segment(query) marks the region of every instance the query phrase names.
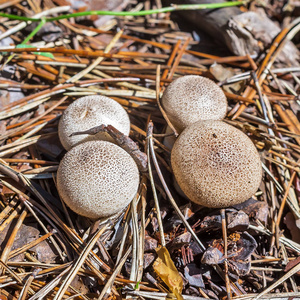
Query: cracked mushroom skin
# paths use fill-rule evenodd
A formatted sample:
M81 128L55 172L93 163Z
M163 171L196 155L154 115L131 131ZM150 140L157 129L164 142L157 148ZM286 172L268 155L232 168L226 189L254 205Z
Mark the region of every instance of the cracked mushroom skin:
M206 121L199 121L187 127L177 139L171 153L171 162L175 177L180 187L190 200L196 203L204 206L217 208L226 207L243 202L251 197L257 190L260 184L262 176L262 164L257 150L249 137L236 128L221 121L208 120Z
M211 80L202 76L192 75L187 75L174 80L167 88L163 94L162 99L162 105L168 117L176 129L180 132L189 125L190 125L200 120L221 120L225 117L227 110L227 100L225 95L221 88Z
M82 135L69 136L75 132L84 131L101 124L113 126L124 134L129 136L130 128L130 121L127 113L121 105L111 98L99 95L92 95L79 98L69 105L67 109L64 112L59 122L58 129L59 138L64 148L68 151L74 146L86 141L95 140L104 140L114 142L112 138L106 132L101 132L95 135L81 134Z
M70 209L80 215L94 219L104 217L110 216L124 209L131 201L137 192L139 184L139 172L136 164L130 155L124 150L115 144L105 141L89 141L73 147L70 151L66 153L59 166L57 173L57 188L60 196Z

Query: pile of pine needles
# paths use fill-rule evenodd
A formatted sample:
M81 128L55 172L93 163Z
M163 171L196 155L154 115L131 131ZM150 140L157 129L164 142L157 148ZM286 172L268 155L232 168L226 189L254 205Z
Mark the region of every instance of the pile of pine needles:
M1 41L9 37L14 45L5 44L1 46L1 61L0 162L0 238L1 244L0 271L0 299L7 299L194 299L252 299L300 296L299 288L300 218L299 200L300 190L300 132L298 91L300 87L299 67L273 67L286 41L291 40L299 30L297 20L286 27L275 39L269 49L254 59L251 55L222 57L190 50L197 43L189 33L180 32L167 11L153 11L149 14L123 15L109 19L101 29L95 27L90 16L59 18L60 14L69 13L70 7L63 1L10 1L1 3ZM174 78L190 74L205 76L217 82L225 91L229 104L226 122L240 129L250 137L261 155L264 173L260 189L249 203L254 210L247 211L247 206L233 209L236 212L244 210L250 219L245 227L230 231L227 222L232 209L216 210L196 206L178 194L173 185L169 148L163 144L167 122L159 101L162 92ZM80 96L98 94L108 96L120 103L131 117L131 137L148 156L148 172L142 174L138 194L126 211L108 220L91 221L72 212L60 201L56 188L56 172L64 151L58 140L57 127L60 116L69 104ZM229 249L235 238L243 251L250 250L251 264L245 272L231 268ZM217 247L223 255L215 264L204 264L201 258L208 247ZM149 2L128 4L127 11L138 12L153 5ZM220 81L213 70L216 65L231 72L232 76ZM30 235L30 228L39 229L35 239L20 241L22 235ZM42 39L41 27L53 32L53 41ZM35 247L43 243L46 258L38 254ZM16 91L23 94L17 101L10 101ZM225 88L237 84L239 89ZM155 1L155 9L159 8L160 1ZM4 14L22 17L17 19ZM197 273L189 272L193 267ZM39 20L34 22L26 17Z

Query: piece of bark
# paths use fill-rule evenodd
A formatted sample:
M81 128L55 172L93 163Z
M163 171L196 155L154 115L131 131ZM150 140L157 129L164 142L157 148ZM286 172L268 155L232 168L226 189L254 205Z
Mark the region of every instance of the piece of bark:
M267 17L263 10L260 10L259 13L250 11L245 13L233 16L228 23L227 33L230 38L227 42L228 46L233 49L234 54L236 48L239 55L244 55L248 53L253 54L259 54L261 51L270 46L274 38L279 34L281 30L279 26ZM299 52L295 45L291 42L287 42L278 56L277 61L293 66L299 62Z
M29 226L22 224L15 238L13 243L12 250L18 249L33 241L37 240L39 237L40 231L33 226ZM47 241L43 241L35 246L29 249L29 251L34 253L40 262L50 263L54 263L57 256L53 251L50 245ZM11 233L13 229L14 223L12 223L4 229L0 234L0 247L2 251L6 245L7 240ZM22 253L9 259L9 261L23 261L26 254Z
M210 35L218 43L226 46L234 55L247 55L245 54L255 55L260 54L262 50L267 49L275 37L281 30L278 25L268 18L262 11L256 12L247 12L243 13L238 7L228 7L219 9L182 11L180 14L186 21L190 22L198 29ZM299 51L292 42L288 42L285 46L278 58L279 61L287 65L299 65ZM178 4L222 3L226 1L212 0L164 0L163 5Z
M184 269L184 274L185 278L186 278L191 286L203 288L205 287L201 271L195 264L188 264Z
M244 231L248 228L249 224L249 217L246 213L241 210L237 212L229 212L226 214L227 220L227 229L231 231Z
M150 251L154 251L157 247L158 245L158 241L154 239L147 235L145 238L145 242L144 249L145 252Z
M230 18L241 13L240 9L237 7L226 7L226 8L211 10L213 9L182 11L181 10L180 15L188 21L192 23L195 27L215 38L215 39L221 43L226 44L226 33L225 28ZM165 5L178 4L197 4L220 3L226 1L214 0L165 0L161 2Z

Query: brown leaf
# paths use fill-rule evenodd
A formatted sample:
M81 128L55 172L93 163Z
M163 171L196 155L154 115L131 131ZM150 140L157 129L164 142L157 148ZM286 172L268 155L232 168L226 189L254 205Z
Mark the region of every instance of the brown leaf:
M220 64L214 63L216 64L211 65L210 69L209 69L213 76L219 81L224 81L229 78L235 75L235 71L231 68L227 67L226 68ZM229 84L223 86L223 89L228 92L238 92L241 88L242 84L239 82L235 83Z
M300 229L297 227L295 219L292 213L290 212L288 212L284 218L284 224L286 225L290 232L292 237L292 240L297 243L300 243Z
M223 258L223 254L218 248L210 247L204 252L202 259L201 260L202 265L203 264L214 265L216 265L223 262L222 256Z
M232 231L243 231L247 229L249 225L249 216L243 211L241 210L237 212L229 212L226 214L227 220L227 228Z
M239 210L243 210L246 214L248 214L250 218L258 219L259 220L264 224L266 224L268 216L269 211L267 203L262 201L258 201L252 198L251 198L240 204L234 205L233 207Z
M167 249L163 247L158 250L157 251L158 257L154 263L153 266L154 270L156 273L165 283L179 300L183 300L182 293L183 286L183 282L182 278L179 273L174 264Z
M156 249L158 245L158 241L154 239L147 235L145 237L145 242L144 249L145 253L147 251L155 250Z
M299 255L296 259L289 261L284 270L284 272L288 272L289 271L294 267L300 263L300 257ZM300 275L300 272L295 273L298 275Z
M199 268L197 268L196 264L188 264L184 269L184 275L188 281L191 286L203 288L205 287L202 276L201 271Z

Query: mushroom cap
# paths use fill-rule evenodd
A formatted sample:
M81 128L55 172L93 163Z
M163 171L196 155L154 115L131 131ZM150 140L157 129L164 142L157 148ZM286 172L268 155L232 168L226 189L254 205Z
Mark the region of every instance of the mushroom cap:
M64 157L60 163L57 173L57 187L59 194L64 202L74 211L80 215L92 218L106 217L114 214L120 211L126 207L137 193L139 182L139 172L136 164L130 155L124 150L115 144L105 141L88 141L72 148Z
M108 97L97 95L92 95L79 98L69 105L69 106L64 112L59 122L58 129L59 138L64 148L68 151L74 146L86 141L93 140L104 140L114 142L112 138L106 132L101 132L95 135L86 135L88 134L77 135L70 137L71 134L75 132L87 130L91 128L102 124L107 125L111 125L126 135L129 135L130 129L130 121L127 113L119 103Z
M206 121L199 121L187 127L177 139L171 153L171 162L175 177L180 187L190 200L198 204L209 207L227 207L244 201L250 198L257 190L260 184L262 175L262 167L259 155L254 145L249 137L236 128L221 121L208 120Z
M187 75L174 80L167 88L163 94L162 99L162 105L168 117L177 130L180 132L189 125L201 120L221 120L225 117L227 110L227 99L221 88L208 78L195 75Z

